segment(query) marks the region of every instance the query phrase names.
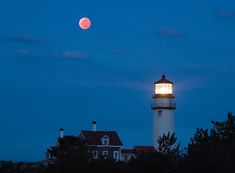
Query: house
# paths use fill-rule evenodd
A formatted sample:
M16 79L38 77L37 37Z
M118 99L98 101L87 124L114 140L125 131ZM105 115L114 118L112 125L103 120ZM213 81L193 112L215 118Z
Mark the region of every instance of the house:
M155 146L135 146L134 149L133 149L136 155L139 154L148 153L155 152L156 151L154 147Z
M120 160L121 158L121 150L123 146L123 145L116 131L88 131L82 130L80 134L80 136L88 142L89 148L93 155L93 158L112 158L116 160Z
M149 153L154 152L156 151L154 147L152 146L134 146L134 148L132 149L122 149L121 152L121 160L125 162L127 162L131 160L132 159L136 158L138 154L139 155Z
M74 139L79 138L85 140L88 145L89 152L93 154L92 155L94 159L103 158L111 158L117 161L122 161L127 162L133 158L136 158L137 155L140 154L148 152L154 152L155 150L153 146L136 146L132 149L123 149L123 144L117 132L115 131L97 131L96 128L96 121L92 121L92 130L81 130L79 136L64 136L64 130L62 127L60 130L60 135L58 139L59 140L61 139L68 140L72 137ZM50 155L47 151L47 155L46 157L48 161L52 162L56 159L54 155Z
M134 158L136 158L136 155L134 149L122 149L121 152L121 160L125 162L127 162Z
M75 136L75 138L80 138L85 140L88 145L89 151L92 155L94 159L103 158L111 158L117 160L121 160L121 150L123 146L123 144L116 131L97 131L96 128L96 121L92 121L92 130L81 130L81 131L79 136ZM63 139L67 140L70 136L64 136L64 130L62 127L60 130L60 137L57 139ZM54 161L56 156L52 155L50 155L47 151L46 156L46 157L50 162L50 160Z
M92 123L93 129L92 131L86 130L82 130L80 134L80 137L85 140L86 140L89 146L89 149L92 153L94 159L101 158L112 158L116 160L120 160L121 158L121 150L123 146L123 145L116 131L97 131L96 128L96 121L93 121Z

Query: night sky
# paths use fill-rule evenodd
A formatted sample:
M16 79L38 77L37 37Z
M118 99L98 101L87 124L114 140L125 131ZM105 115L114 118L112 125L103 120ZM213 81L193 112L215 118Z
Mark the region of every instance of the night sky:
M78 135L82 129L91 129L91 121L97 120L97 130L117 130L126 148L136 145L151 145L152 127L152 111L150 106L154 89L152 84L164 74L168 79L174 82L174 92L176 96L175 126L178 139L185 147L197 127L209 128L211 120L224 120L228 111L235 111L235 0L229 0L170 0L129 1L125 0L112 1L108 0L65 0L42 0L38 1L26 0L9 0L0 2L0 137L0 159L20 161L35 161L44 159L44 154L48 146L54 145L59 134L59 128L64 127L66 135ZM85 16L91 19L92 25L89 30L83 30L79 28L78 23L79 19Z

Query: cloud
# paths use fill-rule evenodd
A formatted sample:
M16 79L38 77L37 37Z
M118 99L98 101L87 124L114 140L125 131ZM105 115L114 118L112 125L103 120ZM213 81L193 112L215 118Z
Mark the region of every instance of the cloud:
M39 38L33 37L29 35L15 35L11 36L6 36L2 38L2 40L12 42L17 42L27 44L33 45L38 44L42 44L48 42L45 40L43 40Z
M136 81L128 79L122 79L118 80L94 80L90 81L88 80L84 80L79 82L79 85L87 87L93 86L100 87L110 87L125 88L129 88L129 89L145 91L150 92L152 91L152 84L147 84L142 81Z
M123 83L119 83L120 86L129 88L137 90L150 91L152 91L152 85L149 85L143 82L137 81L139 82L135 81L130 81L126 80L128 81L123 81Z
M30 54L29 50L25 49L18 49L16 53L17 53L18 56L23 57L28 57Z
M193 70L197 72L197 73L201 71L204 72L204 71L208 71L213 72L211 71L222 72L227 72L231 71L230 72L234 71L232 67L232 65L216 64L187 64L180 67L186 70Z
M74 58L83 59L88 57L84 54L78 51L64 51L62 55L62 58Z
M235 11L221 11L217 12L217 15L223 17L235 17Z
M159 28L157 31L159 34L169 36L182 36L185 34L182 32L178 31L174 29L168 28Z
M111 52L115 55L118 56L125 56L134 55L132 54L134 53L129 50L119 49L115 49Z

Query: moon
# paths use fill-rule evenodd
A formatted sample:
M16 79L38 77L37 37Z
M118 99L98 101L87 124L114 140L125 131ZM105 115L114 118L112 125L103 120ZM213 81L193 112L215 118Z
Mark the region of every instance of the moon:
M85 30L90 28L91 24L91 22L89 18L85 17L84 17L79 20L79 24L80 28Z

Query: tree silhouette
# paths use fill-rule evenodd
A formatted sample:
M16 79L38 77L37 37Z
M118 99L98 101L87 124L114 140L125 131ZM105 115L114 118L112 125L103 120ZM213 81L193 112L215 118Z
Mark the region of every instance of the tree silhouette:
M13 162L11 161L0 161L0 172L6 172L12 169L13 167Z
M235 158L235 117L232 112L228 112L226 120L221 122L216 121L212 121L212 127L210 130L206 129L197 129L191 141L188 146L188 151L187 162L190 163L188 168L190 172L206 172L210 173L211 172L215 173L224 172L230 172L234 170Z
M158 150L161 154L168 155L174 155L179 156L180 152L180 144L176 145L177 137L176 139L175 133L171 134L169 131L167 134L164 134L158 138L157 143L158 141Z
M55 165L50 165L50 169L60 173L72 173L80 171L85 171L87 165L89 160L91 159L91 155L89 151L89 148L85 140L82 139L78 137L70 136L66 136L66 137L58 139L58 144L48 149L48 153L55 158Z
M15 173L26 173L30 172L41 173L145 173L190 173L228 173L235 172L235 117L232 112L228 112L226 120L221 122L217 121L211 121L212 126L211 129L196 128L196 131L188 145L187 152L182 156L180 149L180 144L177 145L177 139L174 133L173 134L167 133L158 138L158 147L157 151L138 154L136 155L138 156L127 163L121 162L117 162L111 159L92 159L87 142L78 137L68 136L59 139L57 145L49 148L48 153L55 158L55 164L50 164L46 167L43 166L37 169L33 168L31 164L6 162L0 162L0 172Z

